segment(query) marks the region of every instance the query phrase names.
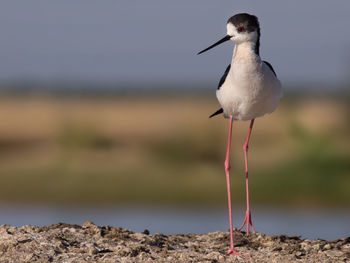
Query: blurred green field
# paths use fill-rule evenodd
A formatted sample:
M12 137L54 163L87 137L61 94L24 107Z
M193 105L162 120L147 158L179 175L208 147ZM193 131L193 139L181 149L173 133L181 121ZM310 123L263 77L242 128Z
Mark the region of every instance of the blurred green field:
M156 96L113 96L108 98L31 96L0 96L0 202L71 204L165 204L181 205L226 206L226 186L224 168L228 121L221 117L207 119L218 107L215 97L197 94L165 94ZM347 99L294 97L282 100L277 112L256 120L249 148L251 203L263 205L324 206L350 207L350 107ZM233 129L232 158L231 164L232 198L234 203L244 205L245 199L243 145L250 122L235 122Z

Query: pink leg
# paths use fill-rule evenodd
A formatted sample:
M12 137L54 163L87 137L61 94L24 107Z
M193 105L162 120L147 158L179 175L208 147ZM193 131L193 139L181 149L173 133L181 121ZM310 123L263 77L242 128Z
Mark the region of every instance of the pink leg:
M248 174L248 145L252 130L254 122L254 119L251 120L251 121L249 130L247 138L243 147L245 158L245 163L246 183L246 194L247 206L245 218L243 223L239 230L240 230L244 227L245 223L247 226L247 230L246 234L249 235L249 230L250 226L251 226L254 233L255 233L255 230L252 223L251 216L250 208L249 203L249 193Z
M231 142L232 128L233 119L234 118L230 117L230 122L228 139L227 150L225 164L225 169L227 185L228 203L229 214L230 232L230 250L228 254L227 255L233 254L235 255L239 255L241 254L234 250L233 230L232 225L232 214L231 203L230 184L230 179L229 175L230 167L229 161L230 151Z

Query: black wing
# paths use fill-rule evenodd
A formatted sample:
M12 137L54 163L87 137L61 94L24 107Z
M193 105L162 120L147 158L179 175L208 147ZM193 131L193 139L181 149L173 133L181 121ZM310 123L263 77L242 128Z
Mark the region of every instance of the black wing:
M263 61L271 70L274 74L276 76L277 78L277 76L272 66L269 62L265 61Z
M221 89L220 88L223 84L224 83L227 76L229 72L231 65L232 64L229 64L224 73L219 82L218 87L217 89Z
M223 109L221 107L220 109L216 111L216 112L209 116L209 118L211 118L215 116L216 115L223 113Z
M217 89L219 90L221 86L222 86L225 81L231 67L231 64L229 64L226 69L224 73L219 82L218 87ZM221 108L215 112L211 115L210 114L209 118L215 117L213 116L223 113L223 109Z
M231 67L231 64L229 64L226 69L224 73L219 82L218 87L217 89L219 90L221 86L222 86L225 81ZM213 116L223 113L223 109L221 108L215 112L211 115L210 114L209 118L215 117Z

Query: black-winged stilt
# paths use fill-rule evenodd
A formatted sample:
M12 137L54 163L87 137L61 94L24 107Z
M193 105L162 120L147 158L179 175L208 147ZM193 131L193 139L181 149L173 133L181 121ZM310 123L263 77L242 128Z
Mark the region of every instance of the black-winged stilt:
M242 13L233 16L227 20L227 35L216 43L198 53L200 54L226 41L230 40L235 43L232 60L231 64L226 68L225 72L220 81L216 92L217 98L222 107L209 117L212 117L218 114L223 113L225 117L230 119L227 149L226 155L225 166L227 185L229 214L230 232L230 250L228 254L239 254L234 248L232 225L231 198L230 191L230 180L229 176L230 166L229 162L232 128L232 124L234 120L241 120L245 121L250 120L250 125L247 137L243 147L245 160L246 190L246 195L247 207L244 221L240 230L246 225L248 236L250 225L255 233L252 222L249 201L248 168L248 145L252 130L255 118L260 117L275 110L282 95L281 85L271 64L266 61L262 61L259 54L260 40L260 27L257 17L246 13Z

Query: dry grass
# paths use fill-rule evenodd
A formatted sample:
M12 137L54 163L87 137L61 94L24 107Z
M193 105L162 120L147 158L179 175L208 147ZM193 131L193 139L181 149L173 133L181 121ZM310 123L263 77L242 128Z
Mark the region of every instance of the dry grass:
M197 95L172 95L153 97L122 97L100 98L6 97L0 98L0 174L2 182L0 189L0 200L68 203L72 202L155 203L199 203L212 204L223 203L225 192L223 165L227 132L227 121L221 117L208 120L208 115L218 108L215 98ZM293 101L283 101L278 110L273 114L257 120L250 147L251 186L254 194L252 202L269 203L287 202L296 205L328 205L332 204L349 205L346 201L350 197L347 190L350 185L350 146L348 121L350 113L349 106L345 101L330 99L298 99ZM243 160L242 148L249 122L236 122L233 131L232 158L234 199L240 202L244 199Z

